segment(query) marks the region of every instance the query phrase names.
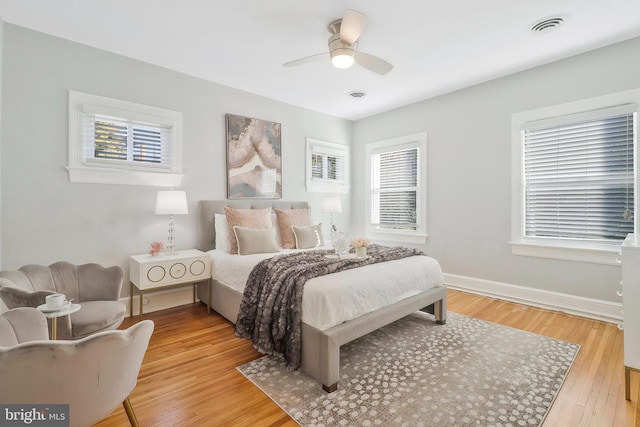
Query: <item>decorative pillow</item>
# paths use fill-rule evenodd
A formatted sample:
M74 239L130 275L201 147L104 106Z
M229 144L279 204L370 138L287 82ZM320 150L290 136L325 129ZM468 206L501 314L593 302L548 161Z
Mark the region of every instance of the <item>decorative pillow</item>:
M236 209L225 207L225 213L229 230L231 247L229 252L232 254L238 254L237 240L233 230L233 226L238 226L259 229L267 229L272 227L270 214L271 208L259 209Z
M313 225L309 208L303 208L299 209L288 209L286 210L274 209L277 217L282 243L282 248L287 249L295 248L295 243L292 226L303 227L301 226Z
M225 214L214 214L215 240L215 248L220 250L224 250L225 252L229 252L231 248L230 232Z
M322 236L322 224L300 227L292 226L292 230L295 238L296 248L299 249L304 249L313 248L324 245L324 240Z
M233 229L237 242L238 254L243 255L279 252L279 248L276 241L276 231L274 227L266 229L259 229L236 226L234 226Z

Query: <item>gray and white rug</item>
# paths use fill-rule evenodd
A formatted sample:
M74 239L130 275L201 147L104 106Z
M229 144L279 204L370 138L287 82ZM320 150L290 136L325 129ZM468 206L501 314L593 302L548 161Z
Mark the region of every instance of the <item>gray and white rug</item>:
M579 350L577 345L449 312L446 326L436 325L431 315L417 312L341 348L341 375L338 391L327 395L315 380L298 371L290 372L277 357L263 357L237 368L302 426L456 426L538 426L542 424Z

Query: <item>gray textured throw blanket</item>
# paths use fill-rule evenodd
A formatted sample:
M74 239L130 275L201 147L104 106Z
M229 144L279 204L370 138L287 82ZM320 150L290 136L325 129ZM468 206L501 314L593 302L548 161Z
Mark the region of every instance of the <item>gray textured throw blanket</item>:
M304 284L307 280L320 276L371 264L424 254L419 250L401 247L389 247L377 245L369 245L367 249L368 257L364 259L350 258L330 258L326 256L331 251L309 251L291 254L278 255L264 260L254 267L248 278L236 324L236 336L252 340L254 348L264 354L283 356L288 369L299 369L301 362L302 297Z

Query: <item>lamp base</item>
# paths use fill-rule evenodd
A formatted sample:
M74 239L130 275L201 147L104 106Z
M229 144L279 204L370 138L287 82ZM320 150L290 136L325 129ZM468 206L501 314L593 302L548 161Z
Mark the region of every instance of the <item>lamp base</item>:
M164 252L165 255L177 255L178 253L179 252L175 249L175 245L174 230L175 230L174 223L174 217L172 214L170 217L168 232L169 230L168 242L167 246Z

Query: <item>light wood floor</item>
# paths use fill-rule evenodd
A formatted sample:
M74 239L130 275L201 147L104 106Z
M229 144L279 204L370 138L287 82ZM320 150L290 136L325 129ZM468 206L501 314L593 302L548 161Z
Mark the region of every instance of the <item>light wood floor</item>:
M235 338L232 325L216 313L208 314L204 305L197 303L144 315L155 322L155 330L145 357L137 385L130 398L141 426L293 426L297 425L274 403L240 374L235 367L260 357L246 340ZM584 426L605 427L640 426L640 413L638 406L640 383L640 374L632 373L632 401L626 401L624 397L624 380L622 334L615 325L460 292L449 291L449 310L470 316L582 345L577 358L545 422L543 427L565 426L569 427ZM124 410L120 407L98 425L102 427L128 425ZM122 327L129 327L136 319L126 319Z

